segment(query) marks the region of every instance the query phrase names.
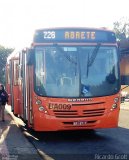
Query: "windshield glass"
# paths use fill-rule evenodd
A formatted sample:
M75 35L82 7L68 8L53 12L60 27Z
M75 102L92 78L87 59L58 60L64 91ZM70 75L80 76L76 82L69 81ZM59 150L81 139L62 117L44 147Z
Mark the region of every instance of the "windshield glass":
M59 46L37 47L35 50L35 65L34 69L35 75L35 92L39 95L43 96L60 97L93 97L104 96L114 94L118 92L120 88L119 82L119 78L118 57L116 47L110 46L102 46Z

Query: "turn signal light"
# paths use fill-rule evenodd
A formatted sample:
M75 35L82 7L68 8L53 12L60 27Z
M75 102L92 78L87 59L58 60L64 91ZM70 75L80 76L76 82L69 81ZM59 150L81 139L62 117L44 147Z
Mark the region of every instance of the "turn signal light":
M117 104L113 104L112 107L114 109L118 108L117 107Z
M114 99L114 103L117 103L119 100L119 98L117 97L115 98Z
M39 109L40 112L43 112L47 114L48 113L46 109L42 106L40 106Z

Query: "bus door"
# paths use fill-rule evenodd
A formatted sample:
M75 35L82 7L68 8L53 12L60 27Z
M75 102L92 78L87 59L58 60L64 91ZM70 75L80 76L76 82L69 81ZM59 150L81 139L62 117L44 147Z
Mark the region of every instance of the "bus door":
M20 54L20 74L19 78L20 76L19 85L19 94L20 106L20 110L21 116L25 121L28 120L27 111L27 97L26 99L27 94L25 93L27 93L26 80L26 55L25 51L22 51Z
M33 50L28 50L27 53L26 60L27 58L26 73L26 80L27 86L26 84L27 90L27 95L26 99L28 110L28 123L29 127L32 127L33 123L33 111L32 104L33 90L33 68L32 57L34 56L30 56L34 54L30 52L33 52Z
M13 64L13 82L12 86L13 92L13 100L14 114L17 115L19 114L19 98L18 93L19 95L18 79L19 64L19 62L18 58L15 58L13 61L12 66Z
M10 92L9 97L10 95L10 101L12 113L14 110L14 101L13 88L13 76L14 70L13 65L13 61L11 58L10 63L10 67L9 71L10 77Z

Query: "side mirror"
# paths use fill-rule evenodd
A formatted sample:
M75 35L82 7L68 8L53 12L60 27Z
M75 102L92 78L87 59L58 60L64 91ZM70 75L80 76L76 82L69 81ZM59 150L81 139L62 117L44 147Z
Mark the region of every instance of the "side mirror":
M27 53L27 65L33 65L34 63L34 49L29 49Z
M129 53L128 55L129 50L126 54L124 53L121 54L120 68L121 80L121 85L129 85Z
M129 75L121 75L121 85L129 85Z

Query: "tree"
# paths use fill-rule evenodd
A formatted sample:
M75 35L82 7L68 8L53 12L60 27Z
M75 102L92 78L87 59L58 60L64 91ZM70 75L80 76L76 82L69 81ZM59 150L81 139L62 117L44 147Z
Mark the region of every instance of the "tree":
M120 40L118 41L122 40L129 39L129 19L123 17L123 18L120 19L120 20L113 23L114 27L113 30L115 31L117 40Z
M5 47L0 45L0 83L6 84L5 83L5 68L7 60L7 58L11 53L11 51L12 53L14 49L10 48L5 48Z

